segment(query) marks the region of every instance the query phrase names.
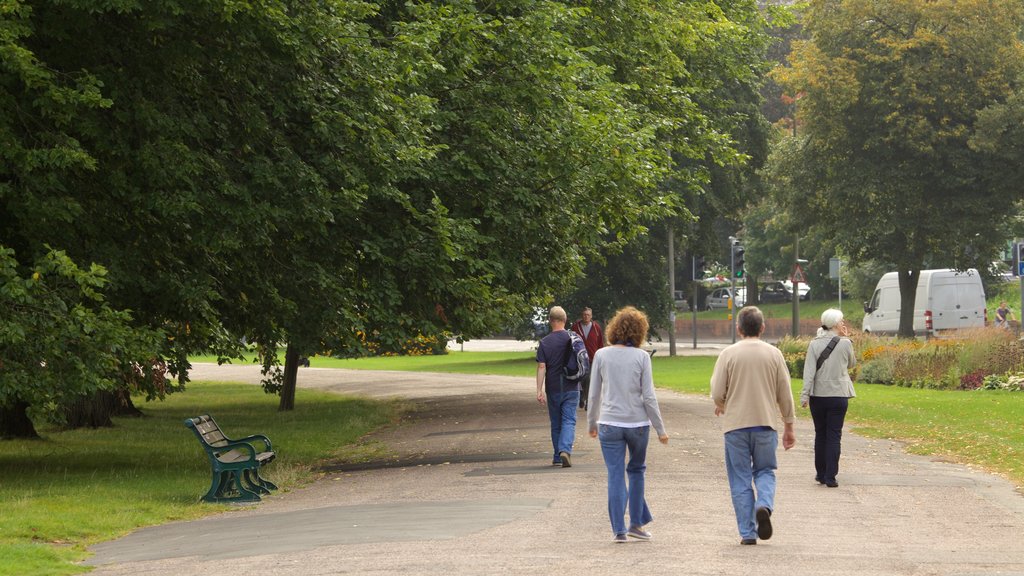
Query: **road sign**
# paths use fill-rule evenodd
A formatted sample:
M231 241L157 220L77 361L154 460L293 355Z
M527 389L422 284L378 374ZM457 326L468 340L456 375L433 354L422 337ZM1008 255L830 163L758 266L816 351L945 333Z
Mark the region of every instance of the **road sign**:
M1024 276L1024 261L1020 261L1022 262L1018 262L1018 276Z
M829 279L836 279L840 278L841 260L838 258L830 258L829 263Z
M806 283L804 272L801 267L799 263L797 263L794 268L794 271L791 277L791 282L795 283L799 282L802 283Z

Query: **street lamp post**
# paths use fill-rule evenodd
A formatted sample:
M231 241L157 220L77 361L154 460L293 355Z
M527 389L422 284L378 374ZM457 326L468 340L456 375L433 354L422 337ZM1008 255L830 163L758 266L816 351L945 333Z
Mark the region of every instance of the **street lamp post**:
M799 336L799 284L796 272L799 265L799 235L794 238L794 265L791 277L792 293L792 328L791 332L793 337L796 338ZM794 132L795 130L795 120L794 122Z
M730 329L732 336L732 343L736 343L736 330L735 326L736 322L735 315L736 293L735 254L735 246L738 242L738 239L729 235L730 267L730 284L729 313Z

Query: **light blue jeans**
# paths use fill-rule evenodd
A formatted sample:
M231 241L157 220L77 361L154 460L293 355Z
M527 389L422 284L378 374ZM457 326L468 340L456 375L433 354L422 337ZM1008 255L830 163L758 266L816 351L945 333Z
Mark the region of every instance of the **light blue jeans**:
M646 452L649 440L650 426L626 428L602 424L599 427L598 435L608 475L608 510L613 534L625 534L627 530L624 519L628 502L630 525L642 527L653 520L644 496L644 487L646 464ZM628 475L628 488L626 481Z
M776 481L775 471L777 467L776 451L778 443L778 433L772 429L754 429L749 428L725 432L725 464L739 533L742 539L752 539L757 537L755 514L756 509L762 507L773 509Z
M562 392L547 393L547 404L551 428L551 436L554 452L552 463L560 463L559 452L565 452L571 454L575 436L576 415L580 394L579 390L570 390Z

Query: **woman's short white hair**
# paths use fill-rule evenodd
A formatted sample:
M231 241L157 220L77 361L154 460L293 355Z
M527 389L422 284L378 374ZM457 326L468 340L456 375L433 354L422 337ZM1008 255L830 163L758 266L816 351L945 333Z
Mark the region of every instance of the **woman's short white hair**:
M821 316L821 325L826 330L832 330L843 318L843 312L837 309L831 308L824 311Z

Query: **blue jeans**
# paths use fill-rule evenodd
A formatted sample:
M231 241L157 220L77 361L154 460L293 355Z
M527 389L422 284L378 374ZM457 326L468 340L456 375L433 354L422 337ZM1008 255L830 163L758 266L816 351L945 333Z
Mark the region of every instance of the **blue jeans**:
M560 463L559 452L572 453L572 447L575 437L576 413L581 393L577 390L570 391L547 393L547 404L551 427L551 437L554 450L553 463Z
M776 486L775 472L777 468L776 451L778 443L778 434L775 430L742 429L725 432L725 462L732 500L740 536L744 539L753 539L757 537L756 529L755 510L763 506L772 511Z
M627 428L600 424L598 435L608 475L608 510L613 534L625 534L627 530L624 519L628 501L630 525L642 527L653 520L644 497L645 462L649 436L650 426ZM628 488L626 481L628 475Z

